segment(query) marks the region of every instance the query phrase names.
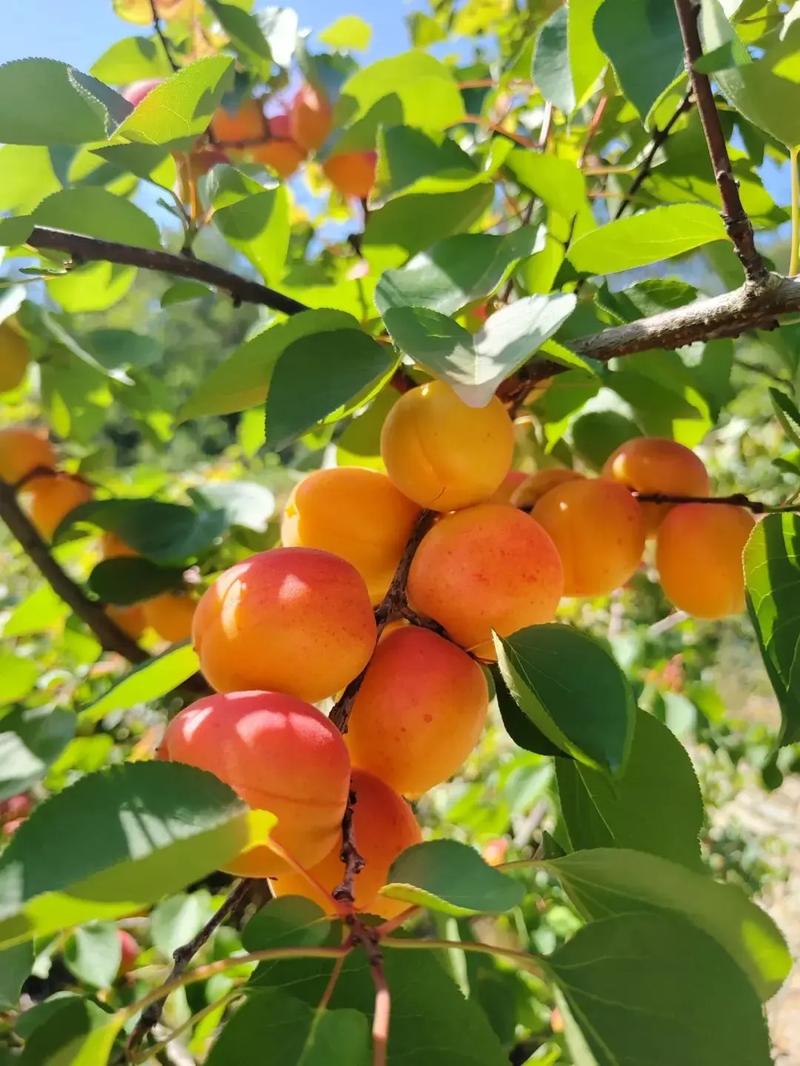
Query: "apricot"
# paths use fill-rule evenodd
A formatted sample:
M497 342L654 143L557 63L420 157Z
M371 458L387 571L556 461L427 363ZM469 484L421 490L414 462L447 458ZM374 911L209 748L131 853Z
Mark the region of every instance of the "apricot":
M43 538L50 539L62 520L79 505L93 498L93 490L88 484L80 479L64 473L57 473L52 475L35 476L24 484L22 491L31 521Z
M284 545L319 548L344 558L358 570L366 584L373 603L379 602L387 590L419 512L419 507L404 496L383 473L355 467L316 470L293 489L286 506L281 527L281 538Z
M496 491L488 498L487 502L504 504L508 504L512 502L512 498L516 490L528 479L528 475L521 471L515 470L510 470Z
M39 467L49 469L54 467L56 460L55 452L46 435L43 431L19 427L0 428L0 478L12 485Z
M139 945L131 933L125 930L117 929L117 935L120 946L120 962L118 970L118 976L122 976L129 972L135 965L141 950Z
M277 548L254 555L226 571L211 585L199 602L193 621L193 639L205 678L220 692L257 688L272 689L315 702L339 691L365 667L376 641L376 625L365 582L350 563L328 552L307 548Z
M535 505L532 514L551 536L561 557L564 571L564 594L568 596L597 596L607 594L627 581L638 567L644 550L645 524L641 508L628 490L618 483L606 478L568 480L546 493Z
M352 197L362 200L368 198L374 184L377 158L376 152L355 152L330 156L322 165L323 171L330 182L344 197Z
M163 79L159 78L149 78L135 81L131 83L123 90L121 94L134 108L154 90L158 85L162 83Z
M28 346L24 338L10 322L6 321L0 324L0 392L6 392L17 387L23 381L30 358Z
M553 541L541 525L528 515L510 506L486 503L445 516L424 537L411 564L407 586L409 602L415 610L438 621L454 641L486 660L495 659L491 630L505 636L530 625L551 621L563 591L564 578L561 561Z
M288 178L296 171L305 159L305 151L292 140L286 140L274 139L252 149L252 155L254 159L275 171L282 178Z
M638 437L624 442L609 456L603 468L603 474L636 491L648 494L659 493L675 495L704 496L708 494L710 485L707 471L703 463L693 451L678 442L664 438ZM671 505L646 502L639 504L643 508L648 535L654 533L670 509Z
M366 863L354 881L355 909L385 918L394 917L408 907L407 903L378 896L378 890L385 885L391 864L405 849L422 841L421 831L408 803L382 780L362 770L354 769L351 778L351 786L357 797L353 812L353 831L357 849ZM344 868L340 854L342 844L341 837L323 860L309 869L310 876L328 891L324 894L316 890L306 878L292 870L272 880L271 885L275 896L300 895L313 900L328 914L338 913L331 895L344 878Z
M271 837L305 868L319 862L337 843L348 796L350 772L349 756L339 731L319 710L298 698L278 692L248 691L209 695L182 710L167 725L159 756L209 771L231 787L250 808L269 810L279 818ZM285 861L265 845L239 856L227 869L241 876L267 876L285 870Z
M694 503L674 505L662 522L656 535L656 563L665 594L676 607L699 618L715 619L739 612L745 607L745 596L742 552L754 525L754 519L747 510L734 506Z
M580 479L583 475L569 468L548 468L536 472L528 477L513 491L510 501L516 507L531 509L538 501L543 496L552 489L567 482Z
M144 25L152 23L153 10L148 0L115 0L114 5L115 12L122 18L131 22ZM156 0L155 7L158 17L166 21L177 18L186 18L191 17L194 0Z
M323 94L309 84L303 84L293 98L288 115L289 133L292 139L306 151L313 151L320 147L327 138L332 128L332 110L329 103Z
M381 454L389 476L402 493L424 507L445 511L463 507L486 500L499 488L510 468L514 446L512 421L496 396L485 407L475 408L463 403L449 385L440 381L433 381L405 392L388 413L381 432Z
M143 609L138 603L128 606L109 605L106 609L108 616L130 637L134 640L138 640L142 635L146 627L146 622Z
M404 795L417 796L449 778L459 769L479 739L488 711L488 689L482 670L465 652L434 632L413 625L396 630L378 644L353 704L346 739L353 766L370 771Z
M153 628L162 639L172 644L190 639L192 632L192 621L197 605L196 601L184 593L166 592L143 602L142 607L146 624Z
M120 537L115 533L111 531L105 531L102 535L100 543L100 551L104 560L123 557L137 557L139 553L132 548Z
M227 142L258 141L265 138L267 131L267 121L264 115L260 104L257 100L250 98L242 102L238 110L233 112L221 107L217 109L211 123L211 129L214 136L218 141Z

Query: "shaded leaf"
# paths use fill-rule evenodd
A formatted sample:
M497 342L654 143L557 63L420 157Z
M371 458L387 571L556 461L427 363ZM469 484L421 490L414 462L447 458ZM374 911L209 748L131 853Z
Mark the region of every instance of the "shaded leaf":
M58 757L74 736L76 728L76 718L73 712L64 708L43 708L15 709L0 719L0 801L27 790L43 778L49 767Z
M179 568L163 568L143 557L133 556L124 556L100 561L89 574L88 587L102 602L120 605L130 605L155 596L164 591L181 589L183 585L183 571Z

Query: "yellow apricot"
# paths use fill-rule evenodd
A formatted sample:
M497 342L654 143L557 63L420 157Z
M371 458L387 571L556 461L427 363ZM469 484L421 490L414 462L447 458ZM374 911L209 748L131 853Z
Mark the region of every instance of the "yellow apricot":
M355 910L375 914L384 918L394 917L408 907L407 903L378 896L378 891L386 882L390 867L396 858L407 848L422 841L421 831L408 803L382 780L362 770L353 769L350 788L356 793L356 803L353 810L353 831L359 853L365 861L364 867L354 880ZM343 879L344 869L340 854L342 843L341 837L324 859L308 870L314 880L327 891L323 893L296 871L290 869L270 882L275 896L300 895L313 900L328 914L338 913L332 894Z
M564 593L568 596L598 596L607 594L627 581L639 566L644 547L645 527L641 508L628 490L618 483L606 478L584 479L567 481L547 492L535 505L532 515L550 534L561 557L564 570Z
M745 596L742 552L754 525L754 519L747 510L735 506L695 503L675 505L661 523L656 536L656 563L665 594L676 607L699 618L714 619L740 612L745 607Z
M146 627L144 612L139 604L127 606L110 605L105 609L108 615L131 639L138 640Z
M211 129L217 141L228 142L257 141L266 137L267 131L267 121L260 104L257 100L250 98L242 102L238 110L232 113L223 107L218 108L214 115L211 125Z
M293 98L288 115L290 136L303 150L313 151L320 147L328 137L332 127L332 110L325 96L309 84L304 84Z
M93 491L87 483L78 478L62 473L51 475L36 476L27 481L22 490L22 495L32 522L44 539L50 539L58 526L65 517L79 505L92 499Z
M28 346L24 338L8 320L0 324L0 392L5 392L15 388L22 382L30 359Z
M52 469L56 461L55 452L46 435L43 431L20 427L8 427L0 430L0 478L10 484L15 483L37 468Z
M449 385L440 381L433 381L405 392L388 413L381 432L381 454L389 477L405 495L424 507L444 511L465 507L488 499L500 486L509 470L514 444L512 422L499 400L494 396L486 407L475 408L463 403Z
M487 503L468 508L443 517L424 537L411 564L407 587L410 605L417 611L438 621L452 639L482 659L492 660L496 657L491 635L493 630L503 637L525 627L552 620L563 590L563 572L560 558L551 538L540 524L527 514L510 506Z
M584 476L569 468L547 468L536 472L528 477L513 491L510 501L516 507L531 509L539 499L552 489L567 482L579 479Z
M184 593L166 592L143 602L142 607L146 622L162 639L171 643L176 643L190 639L192 632L192 621L197 605L196 601Z
M377 156L375 152L355 152L330 156L322 165L323 171L330 182L343 196L362 199L367 199L374 185Z
M373 603L379 602L386 592L419 512L419 507L404 496L383 473L353 466L318 470L309 475L294 488L287 502L281 527L281 542L288 547L297 546L324 549L347 560L359 571L367 586Z
M418 796L456 773L479 740L488 709L488 689L482 670L463 650L431 631L412 625L397 630L379 642L353 703L346 740L353 766L369 771L406 796Z
M661 493L673 495L706 496L709 491L709 478L705 466L696 454L682 444L666 438L638 437L624 442L609 456L603 468L603 474L633 490L646 494ZM648 535L654 533L670 509L670 505L645 502L640 504L644 511Z
M376 626L367 588L353 565L326 551L295 547L277 548L257 554L230 568L211 585L199 602L193 621L193 639L204 675L215 689L223 692L258 688L285 692L313 702L336 694L365 667L376 641Z

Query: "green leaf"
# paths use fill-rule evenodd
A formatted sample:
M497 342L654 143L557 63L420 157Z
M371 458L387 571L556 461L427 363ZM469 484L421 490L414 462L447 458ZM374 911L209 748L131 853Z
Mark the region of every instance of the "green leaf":
M246 950L252 952L275 947L286 947L319 946L325 944L329 937L333 924L324 914L321 908L311 900L297 896L284 896L270 901L253 915L242 932L242 942Z
M682 864L693 870L701 870L699 838L704 819L703 801L693 765L685 749L668 728L651 715L639 709L629 758L625 771L611 786L606 777L587 766L562 759L555 760L561 811L570 842L574 850L601 847L621 847L652 853Z
M95 566L88 578L88 587L102 602L120 605L134 604L168 590L177 590L183 588L183 570L179 568L163 568L143 557L125 557L104 560Z
M271 73L271 51L263 32L258 18L235 3L222 3L217 0L209 0L208 5L229 37L232 44L250 67L257 71L262 71L266 77Z
M19 999L22 986L30 973L34 962L34 951L31 943L23 943L0 952L0 1005L3 1009L16 1007Z
M523 226L505 235L481 234L463 234L444 239L414 257L401 269L384 271L375 290L375 302L382 315L391 307L422 307L447 315L455 313L469 303L492 293L502 282L515 263L533 252L537 237L537 228Z
M59 61L39 58L15 60L0 66L0 141L10 144L29 145L78 145L88 142L105 140L131 107L125 100L100 82Z
M594 229L595 225L586 191L586 179L574 162L556 157L515 148L509 153L505 164L512 173L517 182L534 194L551 210L555 212L567 223L574 223L573 239L590 229Z
M115 533L132 549L154 562L166 565L180 563L203 553L225 530L227 524L224 512L206 509L200 510L177 504L143 498L92 500L77 507L67 515L54 533L53 540L57 544L67 531L79 524L90 524Z
M800 517L793 514L774 514L767 516L754 527L744 551L744 567L748 611L755 630L762 657L781 709L782 726L778 740L781 746L800 741L800 690L798 686L798 668L800 640L800 612L797 607L800 590Z
M327 333L334 329L358 329L357 321L350 315L339 311L323 309L302 312L291 317L288 321L274 325L246 341L208 375L185 404L178 411L178 420L183 421L211 414L224 414L240 411L263 403L266 398L273 369L278 358L293 341L317 333Z
M201 59L185 67L153 89L138 105L116 130L116 138L151 145L160 145L189 148L193 142L208 126L212 116L224 93L230 86L234 62L230 56L220 55Z
M207 891L201 890L190 894L180 893L161 902L153 911L150 917L150 934L154 946L168 960L172 960L174 951L182 945L189 942L196 935L211 916L213 908Z
M213 295L213 290L198 282L192 281L179 281L168 287L161 296L161 306L165 308L174 304Z
M64 708L52 708L43 707L15 710L5 715L0 721L0 801L27 790L43 778L49 767L58 757L74 736L76 728L76 718L73 712Z
M214 209L213 220L217 228L234 248L243 253L268 282L277 280L282 273L289 244L289 199L284 184L268 189L231 167L215 167L213 174L214 185L210 195L211 204Z
M20 1066L96 1066L108 1062L114 1042L123 1020L123 1014L110 1014L92 1001L75 996L64 996L54 1000L49 1000L35 1009L53 1005L46 1019L46 1024L39 1024L26 1041L26 1046L18 1061Z
M23 699L34 687L39 677L39 670L35 662L10 652L0 652L0 707Z
M329 26L317 34L320 40L334 49L357 50L368 50L372 36L372 28L366 21L355 15L342 15Z
M87 776L40 804L19 828L0 858L0 945L9 946L92 919L110 919L138 910L229 862L243 850L264 839L276 819L266 812L250 812L227 786L210 774L182 764L161 762L130 763Z
M392 248L412 255L430 247L432 243L467 229L479 218L492 201L494 186L487 177L469 178L470 186L460 191L432 190L401 195L370 212L363 240L365 254L369 255L370 248Z
M133 36L117 41L107 49L93 65L90 70L91 75L108 84L125 85L131 82L170 75L171 69L163 48L152 38Z
M592 23L601 0L572 0L567 4L558 8L543 26L538 39L533 64L533 78L544 97L568 115L581 104L601 73L604 57L595 40Z
M380 891L380 895L461 917L483 913L498 913L512 909L520 903L524 893L524 886L485 863L476 850L453 840L437 840L410 846L393 862L387 877L387 883Z
M79 928L68 938L64 951L64 961L70 972L79 980L95 988L106 988L112 984L118 972L121 959L121 946L116 925L110 922L93 922Z
M568 257L577 270L592 274L606 274L626 270L671 258L713 241L726 239L726 232L720 214L711 207L698 204L678 204L659 207L611 222L583 235L569 248Z
M92 149L92 154L104 160L117 170L152 182L166 189L172 189L177 180L177 171L175 159L166 146L132 143L120 143Z
M493 667L491 674L496 702L506 731L514 743L525 750L539 754L551 756L563 754L561 749L552 743L537 727L534 723L520 708L511 695L497 667Z
M617 447L628 440L641 435L641 428L629 418L613 410L588 412L577 419L570 428L574 450L587 465L597 471L601 470L606 460Z
M96 329L82 337L84 342L101 365L110 370L134 366L139 367L149 366L159 361L162 353L157 342L149 336L126 329Z
M376 170L376 183L382 198L387 198L403 190L445 193L467 188L485 179L475 161L451 138L444 133L420 130L409 126L392 126L380 129L378 139L378 158Z
M35 224L84 234L106 240L116 241L159 250L161 246L159 230L154 221L133 203L102 188L85 186L65 189L50 195L35 209L31 216Z
M80 723L96 723L113 711L122 711L141 704L147 704L169 693L199 670L199 661L193 648L188 643L182 643L136 667L123 676L111 689L79 713Z
M237 481L209 482L200 485L195 491L195 496L203 500L207 505L224 511L228 525L239 526L261 533L265 532L276 507L275 497L269 489L255 482L245 481Z
M472 334L447 317L435 311L416 307L397 307L387 310L384 317L387 328L400 349L432 374L448 382L464 402L472 406L486 406L499 384L532 355L566 320L575 308L576 300L573 294L552 294L523 297L492 314L477 333Z
M787 436L792 443L800 448L800 412L795 404L789 396L781 390L770 387L769 393L775 415Z
M625 915L645 911L667 912L682 917L713 938L723 947L747 976L760 998L766 1000L779 988L791 968L791 957L782 936L770 917L747 898L738 886L716 882L708 874L699 873L655 855L617 848L598 848L567 855L544 864L559 880L572 901L589 917L598 918L612 914Z
M613 657L594 639L582 632L561 624L544 624L523 629L506 638L494 637L501 673L515 701L551 743L582 763L618 776L624 772L631 746L636 708L627 679Z
M276 363L271 379L266 406L266 440L269 448L280 448L371 386L375 384L390 371L396 360L391 349L375 341L360 329L340 329L329 332L312 333L289 344Z
M661 0L603 0L594 19L594 30L597 42L611 62L623 92L639 112L643 121L663 90L674 81L680 71L683 58L682 42L674 8Z
M747 981L713 940L677 917L651 914L627 914L588 924L546 961L560 992L558 1001L565 1019L567 1042L574 1060L582 1066L618 1066L622 1063L680 1064L686 1066L769 1066L771 1059L766 1025L759 1003Z

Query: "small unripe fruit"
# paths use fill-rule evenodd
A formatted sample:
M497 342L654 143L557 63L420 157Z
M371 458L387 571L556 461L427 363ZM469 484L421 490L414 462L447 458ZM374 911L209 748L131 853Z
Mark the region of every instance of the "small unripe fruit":
M157 78L150 78L136 81L131 83L123 90L121 95L135 108L144 99L161 83L163 79Z
M475 408L463 403L449 385L438 380L408 391L396 402L387 415L381 434L381 454L389 476L402 493L423 507L446 511L471 505L487 499L498 489L509 470L514 446L512 421L496 396L485 407Z
M656 542L656 563L665 594L676 607L698 618L715 619L742 611L745 605L745 592L742 553L755 521L748 511L735 506L694 503L676 505L669 512L659 527Z
M140 948L138 943L129 931L120 929L117 929L117 934L120 946L120 963L118 971L118 976L124 975L133 969L140 953Z
M482 659L493 660L496 656L492 640L492 629L503 637L530 625L551 621L563 591L563 574L561 560L550 536L532 517L508 505L482 504L443 517L424 537L412 561L407 587L410 604L417 611L438 621L452 639Z
M192 621L198 603L187 594L166 592L143 602L142 607L145 621L162 639L171 643L176 643L190 639L192 632Z
M271 837L306 868L322 860L338 841L349 789L350 765L347 751L339 731L319 710L303 701L281 693L252 691L212 695L195 702L177 714L167 726L159 756L209 771L231 787L251 808L269 810L279 818ZM285 871L285 861L264 844L242 854L226 868L241 876L263 877Z
M633 574L640 564L645 542L645 526L641 508L627 489L615 482L604 478L584 479L566 481L547 492L534 507L532 515L550 534L561 557L564 570L564 595L569 596L601 596L624 584Z
M603 469L603 474L633 490L647 494L661 493L671 495L705 496L709 491L709 478L704 464L690 449L673 440L661 438L639 437L624 442L608 458ZM644 502L639 505L643 508L648 533L654 533L672 505Z
M193 638L203 672L213 688L223 692L257 688L284 692L314 702L337 693L365 667L375 643L376 629L372 607L364 581L351 564L328 552L303 548L277 548L253 556L223 573L201 598L194 616Z
M144 611L140 605L136 604L128 606L111 605L106 608L107 615L133 640L138 640L142 635L146 626Z
M30 812L32 807L32 803L28 794L23 792L10 797L0 803L0 822L25 818Z
M38 467L52 469L56 461L56 456L53 448L44 432L21 427L9 427L0 430L0 478L10 484L15 483Z
M367 199L374 185L377 157L375 152L355 152L331 156L322 165L323 171L330 182L343 196L356 198L360 200Z
M324 95L309 84L304 84L298 91L292 101L288 117L289 134L294 141L307 151L313 151L320 147L328 137L332 127L332 110Z
M419 512L419 507L404 496L384 474L355 466L318 470L308 476L293 489L286 506L281 528L281 538L285 547L298 546L322 549L344 558L358 570L366 584L373 602L378 603L387 590Z
M395 859L407 848L422 841L421 830L407 802L383 781L362 770L354 769L350 783L358 798L353 810L353 833L359 853L365 861L364 869L354 878L355 910L375 914L384 918L391 918L408 908L408 904L379 896L377 891L386 883L389 870ZM342 844L341 835L335 846L321 862L310 868L309 872L316 882L327 890L327 894L317 891L308 880L292 869L270 882L276 896L299 895L312 899L328 914L338 913L331 893L341 884L345 872L340 853Z
M82 480L63 473L51 475L35 476L25 483L22 492L31 520L43 539L50 539L62 520L73 510L81 504L89 501L93 496L93 489Z
M30 358L28 346L24 338L9 321L0 323L0 393L9 391L17 387L23 381Z
M238 110L232 113L223 107L218 108L214 115L211 125L212 132L218 141L227 142L254 141L264 139L267 132L267 121L259 102L251 98L242 102Z
M352 706L346 739L353 766L369 771L406 796L417 796L455 774L478 742L488 710L488 687L481 668L463 651L437 634L413 625L396 630L378 644Z
M513 491L510 502L516 507L532 509L543 496L552 489L567 482L580 479L583 475L569 468L548 468L536 472L528 477Z

